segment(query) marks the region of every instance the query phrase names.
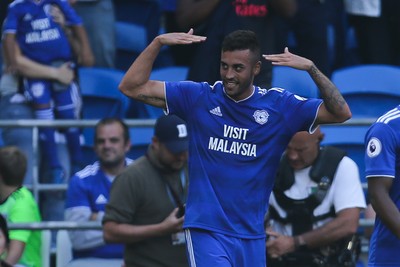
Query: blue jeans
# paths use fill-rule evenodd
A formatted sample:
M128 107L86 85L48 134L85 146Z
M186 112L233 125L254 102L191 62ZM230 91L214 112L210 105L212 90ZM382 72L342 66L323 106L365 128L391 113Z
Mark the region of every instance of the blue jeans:
M30 128L21 127L13 128L11 127L2 129L2 138L5 146L16 146L24 152L27 158L27 171L24 183L27 184L32 184L33 170L33 163L34 155L33 157L32 138L32 129ZM33 111L30 106L26 103L11 103L10 100L14 95L8 95L0 97L0 119L10 120L25 119L34 119Z

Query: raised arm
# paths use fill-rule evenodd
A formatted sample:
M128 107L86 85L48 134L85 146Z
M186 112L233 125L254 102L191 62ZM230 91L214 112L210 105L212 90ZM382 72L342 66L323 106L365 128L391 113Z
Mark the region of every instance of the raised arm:
M303 57L293 54L286 47L283 54L263 55L264 59L271 61L273 65L288 66L297 69L307 71L317 86L318 86L323 103L317 114L316 124L323 124L344 122L351 117L351 111L345 100L337 88L315 65L312 61Z
M89 42L86 31L82 25L74 25L76 26L71 26L71 30L73 31L74 36L77 40L79 43L79 56L78 60L81 65L89 67L94 65L94 58Z
M157 36L148 46L136 59L132 64L124 76L119 86L120 91L127 96L151 105L162 108L166 108L164 86L164 81L155 81L149 80L153 65L163 45L169 45L190 44L204 41L206 38L201 36L193 35L193 31L192 29L187 33L168 33Z

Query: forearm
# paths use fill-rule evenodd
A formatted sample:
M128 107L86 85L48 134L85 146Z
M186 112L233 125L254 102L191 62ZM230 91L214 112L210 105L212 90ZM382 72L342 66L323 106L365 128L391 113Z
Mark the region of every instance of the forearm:
M369 194L370 198L371 204L375 211L385 225L400 239L400 213L398 209L388 194L381 194L378 196L374 196L373 194Z
M11 240L10 243L9 248L7 252L7 255L5 259L6 262L14 266L20 259L21 258L25 248L25 243L17 240Z
M22 55L18 55L16 58L17 68L18 66L18 71L24 76L31 78L39 78L56 80L58 75L57 69L54 67L49 66L38 63L29 59Z
M84 249L96 247L100 246L104 244L103 234L101 230L86 230L82 231L69 231L69 235L74 249ZM68 221L80 222L97 221L100 223L103 217L104 212L93 213L88 207L77 207L75 208L70 208L66 210L65 215L65 219Z
M346 120L351 116L350 110L345 100L341 94L336 86L313 64L308 71L309 74L319 89L321 98L323 99L326 110L337 118L338 122Z
M106 242L117 243L132 243L144 240L152 237L161 236L169 233L165 227L164 228L162 223L157 224L145 225L137 225L125 224L108 221L103 224L103 230L104 238Z
M212 12L218 4L219 4L220 0L178 0L177 3L176 16L176 20L179 27L184 30L188 30L189 28L194 27L204 22L207 18Z
M15 36L12 34L5 34L5 37L3 41L3 49L4 53L3 54L5 58L4 61L7 65L7 68L11 66L16 66L16 47L17 45L15 41Z
M356 232L358 227L359 213L359 208L352 208L345 211L350 216L339 216L334 219L326 224L320 227L306 233L302 234L300 238L304 240L305 244L310 248L317 248L334 243L336 241L346 237L350 236Z
M94 64L94 60L90 45L85 29L81 26L72 26L71 29L73 33L74 39L76 39L79 44L79 60L82 62L78 62L84 66L91 66Z

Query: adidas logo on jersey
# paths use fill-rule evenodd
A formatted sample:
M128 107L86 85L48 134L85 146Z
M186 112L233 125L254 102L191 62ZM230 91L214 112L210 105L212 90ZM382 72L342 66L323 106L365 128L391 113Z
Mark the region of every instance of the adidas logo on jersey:
M107 202L107 198L102 194L100 194L97 198L95 202L97 204L106 204Z
M220 108L219 106L215 108L210 110L210 113L218 116L222 117L222 113Z
M32 15L28 13L29 14L27 14L23 17L23 21L28 21L32 20Z

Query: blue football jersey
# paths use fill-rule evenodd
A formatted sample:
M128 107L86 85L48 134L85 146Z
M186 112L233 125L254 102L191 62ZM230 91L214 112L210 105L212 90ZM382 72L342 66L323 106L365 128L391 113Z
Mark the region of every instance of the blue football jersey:
M399 175L400 171L399 153L400 149L400 105L398 107L388 112L382 116L371 126L366 135L365 140L366 147L365 160L366 178L377 177L386 177L393 178L393 182L389 192L390 197L400 210L400 179ZM383 223L381 219L377 216L375 222L374 230L370 240L369 259L368 266L380 267L381 266L400 266L400 259L397 252L400 250L400 241Z
M101 169L98 160L93 164L87 166L82 170L73 175L69 182L66 197L65 205L66 211L75 213L74 218L85 216L84 210L90 213L95 213L104 212L109 199L112 182L110 180ZM104 245L78 250L74 250L74 257L79 258L83 257L114 258L123 258L123 245L119 244L106 244ZM90 238L97 238L100 232L100 236L102 236L102 231L96 230L87 230L83 233L87 236L87 243ZM126 158L126 165L132 164L133 160Z
M3 28L4 33L12 33L16 34L16 38L23 54L32 60L49 65L52 61L61 60L67 61L72 59L72 51L66 35L60 25L54 22L50 14L50 9L51 5L57 5L61 10L65 17L67 25L81 25L82 21L66 0L44 0L40 1L26 0L16 0L9 5L7 16Z
M189 153L189 173L190 181L184 227L204 229L242 238L257 238L264 237L264 216L268 207L268 200L275 178L277 168L281 155L295 132L302 130L310 130L316 117L317 111L322 102L320 99L306 99L295 95L279 88L265 89L255 87L252 95L246 99L239 101L235 101L225 94L222 82L217 82L212 86L207 83L186 82L166 82L166 96L168 112L179 116L187 122L190 140Z

